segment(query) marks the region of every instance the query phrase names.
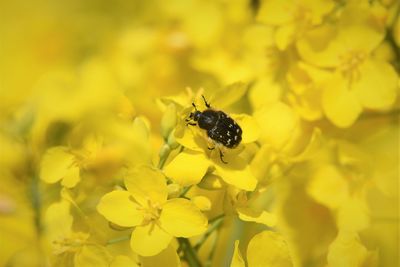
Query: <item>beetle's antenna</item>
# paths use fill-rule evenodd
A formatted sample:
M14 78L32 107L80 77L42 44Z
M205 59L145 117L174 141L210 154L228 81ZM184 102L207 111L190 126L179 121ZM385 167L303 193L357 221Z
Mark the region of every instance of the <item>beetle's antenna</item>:
M193 103L195 102L192 102L192 106L196 109L194 110L197 111L197 108L195 104Z
M203 94L202 97L207 108L211 108L210 104L207 102Z

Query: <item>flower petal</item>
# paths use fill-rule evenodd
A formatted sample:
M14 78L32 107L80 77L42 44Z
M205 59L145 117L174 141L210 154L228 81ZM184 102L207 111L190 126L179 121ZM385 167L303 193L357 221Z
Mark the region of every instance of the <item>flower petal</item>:
M285 50L294 40L296 35L297 25L293 23L291 23L282 26L278 28L275 34L275 40L277 47L281 50Z
M370 218L368 206L364 200L355 198L348 198L342 205L339 209L337 217L337 224L339 229L351 232L356 232L361 231L367 228L370 224Z
M165 172L166 176L170 178L177 183L183 186L193 185L199 183L203 177L206 173L208 168L210 165L210 161L205 157L203 153L194 152L188 151L183 151L174 158L165 168Z
M270 143L274 148L279 149L283 147L286 143L292 136L296 127L298 127L299 122L299 118L292 108L282 102L278 102L270 106L266 106L253 114L258 123L261 129L261 140L265 142Z
M85 245L87 246L83 246L81 250L75 255L74 260L74 266L101 267L108 267L112 257L105 247L104 247L97 245Z
M349 190L347 182L343 176L335 166L331 165L325 165L318 168L315 172L307 188L307 192L318 202L332 209L338 208L349 196Z
M218 107L219 109L223 109L233 104L242 98L247 91L249 86L246 84L242 82L235 82L214 93L210 100L210 105L213 107Z
M176 237L189 237L199 235L206 231L208 223L207 219L195 205L190 201L186 199L180 198L176 198L167 201L164 206L159 220L162 228L166 230L169 233Z
M360 66L360 79L352 84L352 89L355 90L360 101L364 107L374 109L386 109L393 105L396 99L398 87L397 83L398 75L392 66L388 63L383 61L373 60L372 59L367 61Z
M294 266L290 257L289 250L286 242L282 235L274 232L268 231L263 231L252 238L248 244L247 255L248 266L251 267L265 266L288 267Z
M70 202L63 200L62 201L51 204L47 209L44 215L43 222L45 228L46 236L51 242L60 238L71 236L70 235L72 231L73 218L70 212Z
M124 255L119 255L115 257L110 264L110 267L139 267L139 265L129 257Z
M237 157L226 157L228 164L220 163L220 162L215 164L215 174L219 175L226 183L233 185L238 188L243 190L250 191L254 190L257 184L257 179L252 173L250 167L246 163L241 157L235 156Z
M156 255L166 248L170 243L172 239L171 235L167 233L156 224L152 223L144 226L137 226L132 233L130 245L133 251L138 254L142 256L152 256Z
M147 206L149 198L153 203L163 204L167 200L168 192L165 176L161 172L160 170L152 168L153 167L143 165L138 167L128 174L125 180L125 184L128 190L137 201L143 206Z
M79 167L75 166L74 166L70 168L69 168L65 174L65 175L61 182L61 185L65 187L70 188L74 187L80 180L80 171Z
M245 263L242 256L240 251L239 248L239 240L235 240L234 247L234 252L232 257L232 261L231 262L230 267L245 267Z
M190 127L185 125L186 124L181 123L176 127L174 135L175 135L175 140L180 144L185 147L195 151L203 151L201 147L205 145L205 139L201 134L200 130L194 127Z
M325 89L322 96L322 103L324 111L326 115L335 125L339 127L344 128L351 126L355 121L359 115L362 111L362 108L358 100L356 95L353 91L349 91L347 87L347 81L340 76L340 74L336 74L326 85Z
M66 152L67 148L59 146L60 147L55 147L48 149L42 159L40 167L40 178L44 181L48 183L54 183L60 180L65 177L68 173L70 169L74 164L75 158L72 154Z
M266 211L257 212L257 211L252 210L249 208L236 208L237 211L240 219L244 221L260 223L270 227L274 227L276 225L277 219L275 215Z
M367 256L367 249L361 244L358 236L354 233L345 231L347 232L339 232L338 236L332 243L329 248L327 259L329 266L333 267L354 266L363 266L363 263Z
M141 259L142 267L166 266L171 267L179 267L181 266L180 259L175 248L171 245L169 245L169 246L158 254L154 256L148 257L141 257Z
M257 21L273 25L281 25L290 21L293 19L292 12L293 12L294 4L292 0L287 1L273 0L268 1L263 1L257 16Z
M101 198L100 202L97 207L98 212L104 216L108 220L120 226L128 227L133 226L139 225L143 220L143 213L137 209L140 207L130 198L132 197L130 193L126 191L112 191Z

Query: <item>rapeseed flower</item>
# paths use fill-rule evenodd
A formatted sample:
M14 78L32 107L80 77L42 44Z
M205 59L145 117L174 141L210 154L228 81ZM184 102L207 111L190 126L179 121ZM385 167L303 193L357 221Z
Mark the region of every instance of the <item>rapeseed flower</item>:
M167 248L173 237L189 237L202 234L207 228L207 219L193 203L186 199L182 198L176 198L168 199L168 194L166 180L165 176L159 171L147 166L142 166L130 173L125 179L125 184L127 191L121 190L113 191L103 196L97 207L100 214L113 223L125 227L135 227L131 236L131 247L133 251L142 256L152 256L157 254Z
M326 24L309 31L297 43L297 48L302 59L311 64L320 67L334 70L324 82L321 100L321 104L325 114L334 124L340 127L348 127L352 125L364 109L387 110L391 108L395 101L398 89L398 76L392 65L381 59L373 57L372 53L382 41L385 34L385 30L379 17L375 15L371 6L363 2L348 2L341 12L335 26L331 24Z
M208 171L218 176L228 184L244 190L251 191L255 189L256 185L256 180L246 162L245 145L257 140L259 131L256 123L252 117L244 114L238 115L232 115L232 118L241 126L243 133L241 145L235 151L243 151L242 157L239 152L236 152L234 157L232 151L224 150L224 159L227 163L222 162L218 153L218 148L206 135L203 131L196 127L187 126L185 120L189 115L192 108L185 108L180 115L181 119L175 130L175 140L186 149L180 153L167 164L165 168L166 175L182 186L186 186L198 184ZM206 107L198 101L194 101L200 110L204 110ZM229 98L234 99L241 96L238 89L236 96L234 91L230 92L234 95ZM217 148L210 152L209 147L215 145ZM197 167L190 170L185 167L193 165ZM218 103L218 99L216 99L216 106ZM214 105L212 101L210 105Z

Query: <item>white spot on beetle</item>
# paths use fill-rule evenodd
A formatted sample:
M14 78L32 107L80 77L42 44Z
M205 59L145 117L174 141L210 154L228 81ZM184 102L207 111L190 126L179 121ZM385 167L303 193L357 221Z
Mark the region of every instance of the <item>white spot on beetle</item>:
M228 136L230 136L230 132L228 130L227 135Z

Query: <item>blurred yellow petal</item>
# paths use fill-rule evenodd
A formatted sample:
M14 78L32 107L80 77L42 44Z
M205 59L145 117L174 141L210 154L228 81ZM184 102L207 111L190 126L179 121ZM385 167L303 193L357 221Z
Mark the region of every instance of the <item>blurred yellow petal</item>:
M65 147L53 147L46 151L46 152L42 159L40 167L40 178L44 181L48 183L54 183L64 178L67 174L71 175L70 169L74 167L75 161L75 157L71 154L67 152Z
M245 263L242 256L240 251L239 248L239 240L235 240L234 246L234 250L230 267L245 267Z
M370 222L369 210L366 202L360 199L354 198L350 198L345 202L343 203L338 212L337 219L337 224L339 229L348 231L357 232L365 229L369 226Z
M131 247L134 252L142 256L152 256L156 255L166 248L170 243L172 239L171 235L167 233L156 224L151 222L150 224L143 226L137 226L132 233L130 244Z
M251 116L245 114L241 114L237 115L236 114L232 114L232 118L236 121L241 128L242 130L242 141L240 141L244 144L250 143L255 141L259 138L260 134L260 128L256 120Z
M219 175L225 182L238 188L248 191L253 191L257 185L257 181L256 177L252 174L250 166L246 164L245 160L238 156L233 156L231 157L225 157L225 159L228 163L226 164L219 162L215 164L215 174Z
M248 266L251 267L267 266L276 267L292 267L293 265L289 251L288 246L283 236L277 233L269 231L263 231L253 237L250 241L248 245L247 252L247 256Z
M359 239L357 235L351 232L339 232L338 236L332 243L329 248L327 259L328 263L330 267L360 267L365 266L364 262L367 256L367 251L365 247L361 244Z
M195 196L191 198L192 202L202 211L207 211L211 209L212 205L210 199L204 196Z
M248 97L251 104L254 110L260 109L263 105L271 105L279 100L283 92L282 86L277 82L273 79L269 77L262 77L256 81L249 91Z
M170 245L165 249L163 250L158 254L154 256L148 257L141 257L141 261L142 267L152 267L161 266L176 267L180 267L181 265L180 259L175 248L171 245Z
M347 85L347 81L342 78L338 73L327 83L322 96L322 103L324 111L326 115L335 125L339 127L344 128L351 126L355 121L358 117L362 111L362 107L359 101L355 92L349 90Z
M366 53L369 53L378 46L385 36L384 28L380 24L379 20L373 12L373 8L365 2L361 1L356 1L346 5L341 16L338 24L339 32L337 39L346 46L348 50L356 49L361 50Z
M316 170L307 188L307 192L318 202L332 209L338 208L349 196L349 190L347 182L343 176L335 166L331 165L322 166Z
M311 30L306 33L303 38L299 39L296 43L296 46L301 58L305 61L319 67L334 67L340 65L340 59L338 55L342 54L347 50L344 44L334 38L337 36L338 29L333 25L329 24L325 24L321 26Z
M96 245L85 245L76 255L74 260L75 266L102 267L108 267L112 257L106 249L107 248Z
M127 257L129 256L119 255L115 257L110 264L110 267L139 267L139 265L129 257Z
M79 167L75 166L69 168L65 174L64 178L62 179L61 184L62 185L68 188L71 188L75 186L80 180L80 171Z
M273 214L266 211L262 211L258 212L249 208L236 208L237 211L240 219L244 221L250 222L254 222L263 224L269 227L273 227L276 225L277 221L277 217Z
M133 200L131 194L126 191L112 191L102 197L97 207L98 212L104 216L107 220L120 226L129 227L139 225L143 220L143 212L139 210L140 208Z
M207 159L203 153L188 151L184 151L179 154L166 166L164 171L165 175L177 183L183 186L187 186L199 183L205 174L211 162Z
M166 231L176 237L189 237L199 235L205 232L208 224L207 219L195 205L190 201L186 199L180 198L176 198L167 201L164 205L161 215L159 219L161 227Z
M294 19L293 18L291 11L293 11L294 4L292 0L287 1L273 0L263 1L262 2L260 9L257 15L257 20L264 23L274 25L281 25L290 21Z
M357 80L352 84L352 88L356 93L361 103L365 108L378 109L386 109L392 106L395 102L398 90L399 89L397 84L398 80L398 76L394 68L388 62L370 59L372 60L367 60L359 67L360 75L359 80Z
M125 179L125 184L128 190L136 200L143 206L147 206L149 198L153 203L163 204L167 200L168 192L165 176L160 171L149 166L140 166L129 172Z
M285 104L280 102L278 102L270 106L267 106L255 112L254 116L257 122L261 129L261 135L260 139L264 142L269 143L275 148L278 149L282 148L291 137L296 127L298 127L299 120L297 115L292 109L292 108Z
M210 100L207 99L212 107L223 110L224 108L229 106L240 100L245 94L246 93L249 85L241 82L237 82L223 88L223 89L218 91L214 93L210 99Z
M278 28L275 34L275 40L277 47L281 50L285 50L294 40L296 35L297 25L292 23L290 24L284 25Z
M50 241L54 241L58 239L63 237L67 237L71 234L72 230L73 218L70 212L70 203L66 201L61 201L52 204L48 207L44 216L43 223L44 221L44 230L46 234Z

